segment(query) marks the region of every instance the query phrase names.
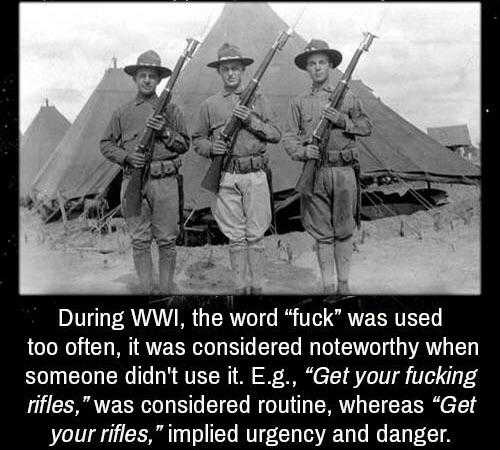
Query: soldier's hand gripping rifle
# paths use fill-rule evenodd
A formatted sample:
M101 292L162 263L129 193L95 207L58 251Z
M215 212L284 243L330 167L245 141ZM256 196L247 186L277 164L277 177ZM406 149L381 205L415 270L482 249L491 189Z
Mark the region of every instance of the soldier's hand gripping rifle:
M319 147L320 153L320 160L309 159L304 164L302 173L295 187L296 191L302 194L307 195L313 193L317 170L321 161L325 159L325 155L332 125L328 119L323 115L320 119L312 134L311 144ZM377 36L365 31L363 40L350 62L341 79L337 84L330 97L330 101L327 107L331 107L336 109L340 109L344 97L347 91L349 82L356 66L362 53L368 51L373 39Z
M145 163L143 167L138 169L133 168L124 194L122 207L124 216L129 217L139 216L141 212L142 199L144 195L144 191L149 175L150 166L152 158L156 131L146 126L143 132L136 151L145 154ZM185 63L193 54L199 44L199 41L189 38L186 48L179 58L173 71L160 97L154 112L155 115L162 114L171 100L173 88Z
M220 139L227 143L229 150L225 155L215 155L201 183L203 188L215 194L218 193L224 162L231 151L236 139L238 132L241 128L242 124L241 120L234 115L232 115L222 131L220 135ZM257 89L262 78L276 53L282 49L293 32L295 26L298 21L298 18L296 23L285 32L281 32L262 62L253 77L244 90L241 95L239 104L248 107L252 104Z

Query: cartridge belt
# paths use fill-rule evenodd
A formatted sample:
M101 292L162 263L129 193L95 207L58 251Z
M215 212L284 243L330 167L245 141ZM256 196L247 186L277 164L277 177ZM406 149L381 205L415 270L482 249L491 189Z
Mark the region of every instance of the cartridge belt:
M150 177L157 179L175 175L178 173L178 169L181 165L181 159L174 159L172 160L164 160L152 161L150 165Z
M255 155L253 156L232 156L229 160L224 169L224 171L232 173L238 173L242 174L247 173L256 172L260 170L263 170L267 167L269 159L266 155Z
M357 150L348 149L350 150L337 151L333 151L327 152L325 160L321 162L321 167L337 167L352 166L358 159L358 154Z

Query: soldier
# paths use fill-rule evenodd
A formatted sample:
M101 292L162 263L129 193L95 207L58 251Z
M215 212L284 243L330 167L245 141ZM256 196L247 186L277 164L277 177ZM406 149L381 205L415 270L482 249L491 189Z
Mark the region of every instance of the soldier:
M320 160L319 148L311 143L312 132L323 114L332 124L325 158L317 172L316 188L311 195L301 196L301 217L304 228L316 241L315 247L322 277L324 292L328 294L337 293L341 295L349 293L348 279L353 248L352 238L356 221L359 225L359 181L353 168L358 163L358 148L355 140L355 136L367 136L371 134L372 126L358 99L348 91L339 111L327 106L334 87L331 85L330 72L341 63L342 57L341 52L330 48L325 41L314 39L309 42L304 51L295 58L295 63L300 69L307 71L312 81L311 89L291 101L287 128L283 141L286 150L293 160L305 162L310 159ZM338 285L335 292L335 265Z
M161 293L175 293L174 277L176 258L175 242L179 231L178 196L177 176L180 163L179 156L189 149L189 137L183 115L177 106L170 103L163 114L153 114L158 101L156 88L162 79L170 76L171 70L161 65L161 60L156 52L149 50L138 57L137 64L124 67L124 71L132 77L137 87L137 94L135 98L115 111L100 143L101 153L109 160L123 167L123 180L121 190L122 201L133 168L140 169L145 165L145 155L135 150L146 125L156 131L149 179L146 184L141 213L139 217L125 217L127 228L131 235L134 265L144 293L151 293L153 289L153 267L151 251L151 245L153 238L158 245L159 261L159 288Z
M230 262L236 278L236 293L240 295L247 293L256 295L261 293L264 264L264 250L261 241L271 222L270 192L266 174L268 159L266 155L266 143L278 143L282 135L274 123L273 114L266 100L261 94L257 94L252 109L238 104L240 95L243 91L242 78L246 67L254 62L251 58L244 57L237 46L226 43L219 48L217 60L208 64L208 67L216 69L223 83L223 89L203 102L192 135L194 150L208 159L216 155L226 155L219 190L212 207L212 213L220 229L229 240ZM220 133L231 114L237 116L243 124L229 155L227 144L220 137ZM249 287L246 280L247 264L250 272L251 281Z

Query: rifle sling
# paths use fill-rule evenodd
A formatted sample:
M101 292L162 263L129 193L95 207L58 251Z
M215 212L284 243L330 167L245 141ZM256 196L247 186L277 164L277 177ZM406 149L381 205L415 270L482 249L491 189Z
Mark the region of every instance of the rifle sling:
M230 138L228 143L229 151L223 155L223 158L222 171L226 171L230 162L231 161L233 148L235 144L237 137L238 134L241 128L241 126L239 126L235 131L231 138Z

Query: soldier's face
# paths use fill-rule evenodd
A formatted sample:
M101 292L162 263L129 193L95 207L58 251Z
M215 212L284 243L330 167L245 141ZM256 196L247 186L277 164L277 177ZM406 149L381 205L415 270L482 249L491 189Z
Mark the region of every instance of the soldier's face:
M321 83L327 80L329 74L330 64L330 60L326 54L318 53L310 56L307 60L306 69L314 83Z
M156 88L160 81L159 73L155 70L149 69L139 69L136 73L134 80L137 86L139 92L143 95L147 96L151 95L155 92Z
M220 64L218 71L221 77L225 87L232 89L236 88L240 85L245 68L242 63L238 62L225 62Z

